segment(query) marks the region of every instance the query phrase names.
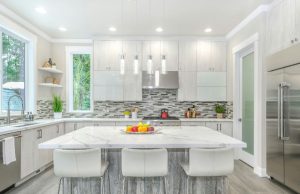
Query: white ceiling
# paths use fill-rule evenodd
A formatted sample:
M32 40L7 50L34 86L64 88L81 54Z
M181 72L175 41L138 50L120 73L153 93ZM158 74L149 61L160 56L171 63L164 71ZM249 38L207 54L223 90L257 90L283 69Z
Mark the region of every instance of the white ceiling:
M168 35L198 35L221 36L225 35L261 4L269 3L273 0L0 0L2 4L49 35L54 38L91 38L96 36L117 34L118 35L155 35L159 34ZM47 14L43 15L36 12L35 7L42 6L47 10ZM203 32L206 27L211 27L213 30L210 34ZM164 30L161 34L154 30L160 25ZM59 25L67 28L67 32L62 32L58 30ZM117 28L117 32L111 32L107 29L112 26ZM138 12L136 18L136 4L137 2ZM122 15L122 1L124 10ZM163 7L165 2L165 10Z

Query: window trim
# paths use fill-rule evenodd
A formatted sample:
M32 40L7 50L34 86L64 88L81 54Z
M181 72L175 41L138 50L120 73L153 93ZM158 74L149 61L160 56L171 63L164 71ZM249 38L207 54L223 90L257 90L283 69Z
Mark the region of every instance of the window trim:
M66 46L66 98L67 112L72 113L86 113L93 112L94 108L93 97L93 51L92 46ZM73 107L73 57L72 59L73 54L89 54L90 56L90 63L91 61L90 68L90 110L74 110Z
M1 58L2 54L2 33L4 33L12 37L25 43L25 78L24 82L25 98L24 102L25 106L25 112L31 112L36 115L36 81L35 83L36 77L35 79L36 73L36 57L35 59L36 53L36 37L33 35L26 37L27 33L22 29L18 29L17 32L13 30L14 26L13 25L9 26L8 24L7 28L3 23L3 22L0 17L0 66L1 64L0 71L1 76L3 72L2 66L2 62ZM7 112L8 111L2 111L1 106L3 105L0 105L0 117L2 116L6 116ZM11 114L12 116L21 114L20 113L20 111L12 111ZM1 86L0 91L2 91L2 78L0 82ZM2 103L2 95L0 95L0 103Z

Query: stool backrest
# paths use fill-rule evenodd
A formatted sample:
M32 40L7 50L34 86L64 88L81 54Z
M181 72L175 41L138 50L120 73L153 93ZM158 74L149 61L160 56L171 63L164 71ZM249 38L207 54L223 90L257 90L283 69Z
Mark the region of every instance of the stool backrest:
M122 150L122 172L123 176L132 177L155 177L166 176L168 172L168 153L166 149L128 149L126 148Z
M234 169L234 156L233 149L231 148L224 148L204 149L192 148L191 150L190 148L189 167L189 171L191 176L224 176L228 175L232 173Z
M55 175L61 177L97 177L100 175L101 171L101 151L100 149L96 149L74 150L69 150L55 149L54 152L53 156L54 170Z

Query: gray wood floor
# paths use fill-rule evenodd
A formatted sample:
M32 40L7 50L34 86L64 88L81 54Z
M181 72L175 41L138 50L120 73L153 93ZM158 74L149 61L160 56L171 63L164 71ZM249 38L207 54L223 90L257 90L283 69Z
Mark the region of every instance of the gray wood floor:
M229 176L230 190L230 194L294 194L290 191L289 190L266 178L261 178L255 175L250 167L240 161L235 161L235 169L233 174ZM54 176L52 168L30 180L16 188L15 188L10 191L6 193L10 194L56 194L58 187L58 178Z

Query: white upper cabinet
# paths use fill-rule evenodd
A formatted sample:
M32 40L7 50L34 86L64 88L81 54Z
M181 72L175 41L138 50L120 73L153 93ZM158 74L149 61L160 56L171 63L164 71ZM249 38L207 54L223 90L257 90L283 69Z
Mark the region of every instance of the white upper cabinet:
M126 74L124 76L124 99L122 100L127 101L142 101L142 75L140 72L138 75Z
M147 72L147 68L148 60L150 55L152 56L153 70L153 71L157 70L161 70L161 59L164 54L166 57L166 70L169 71L178 71L178 41L144 41L143 44L143 70Z
M191 72L197 71L197 48L198 44L197 41L191 40L182 40L180 41L179 42L179 70L182 71L193 71Z
M120 59L122 52L122 45L121 41L95 41L94 44L94 70L107 71L119 71L120 69Z
M300 4L299 0L283 0L279 1L275 1L272 5L270 10L268 14L267 35L267 51L268 55L270 55L280 51L294 45L295 44L299 43L300 25L299 27L300 8Z
M134 65L134 60L137 54L138 57L139 65L139 71L143 70L142 69L141 65L142 63L142 45L141 41L124 41L123 44L123 50L125 57L125 74L131 74L133 73Z
M186 72L180 71L179 74L179 82L178 97L178 101L196 101L197 99L197 72Z
M226 43L223 41L218 41L202 40L198 42L197 55L197 71L204 72L225 72L226 70Z
M161 41L161 56L165 55L166 57L166 70L169 71L178 71L179 61L179 56L178 58L179 51L178 46L179 48L178 41Z

